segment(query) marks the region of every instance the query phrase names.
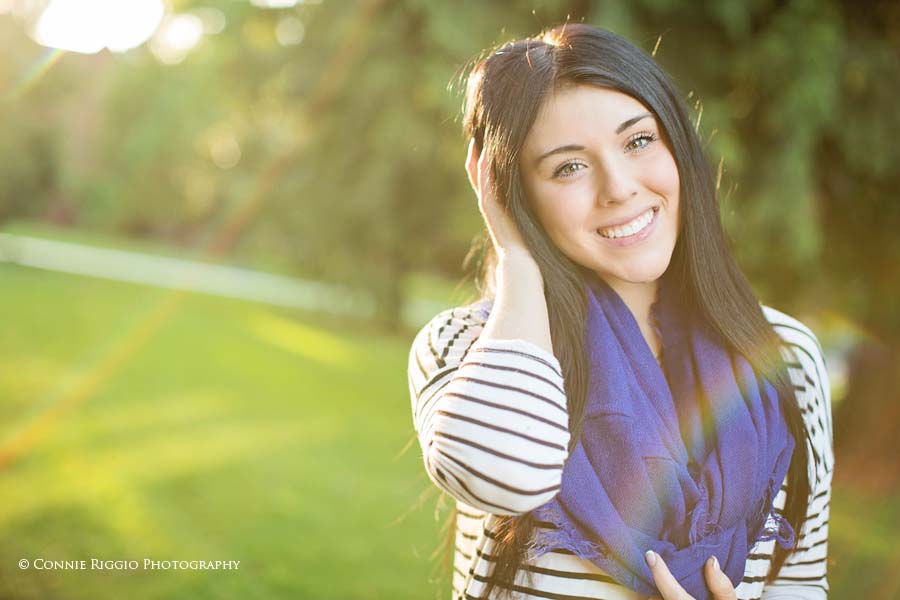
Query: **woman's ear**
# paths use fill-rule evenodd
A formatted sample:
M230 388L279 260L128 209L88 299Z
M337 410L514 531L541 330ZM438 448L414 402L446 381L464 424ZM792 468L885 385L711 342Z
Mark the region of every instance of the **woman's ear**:
M468 148L465 166L470 184L477 195L479 192L478 169L478 163L480 155L480 151L475 142L475 138L474 137L470 139Z

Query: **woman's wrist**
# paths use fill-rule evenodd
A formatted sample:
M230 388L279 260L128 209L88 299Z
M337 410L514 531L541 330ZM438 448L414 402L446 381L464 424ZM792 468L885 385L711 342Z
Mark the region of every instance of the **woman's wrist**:
M513 250L498 255L497 278L497 296L490 316L482 334L483 339L522 339L536 344L549 353L553 352L544 292L544 283L538 264L529 253L517 250Z
M505 273L524 273L528 275L536 275L541 278L540 268L530 252L525 249L514 248L504 250L498 254L498 268Z
M513 298L523 295L528 296L535 293L543 293L544 287L543 276L537 263L529 253L520 251L512 251L499 255L496 275L498 294L506 299Z

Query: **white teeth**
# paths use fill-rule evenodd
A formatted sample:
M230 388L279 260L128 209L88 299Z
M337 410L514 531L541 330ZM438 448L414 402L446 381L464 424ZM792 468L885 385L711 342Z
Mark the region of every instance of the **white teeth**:
M629 223L622 226L604 229L598 229L598 233L604 237L611 238L619 238L633 235L644 229L653 219L654 210L650 209Z

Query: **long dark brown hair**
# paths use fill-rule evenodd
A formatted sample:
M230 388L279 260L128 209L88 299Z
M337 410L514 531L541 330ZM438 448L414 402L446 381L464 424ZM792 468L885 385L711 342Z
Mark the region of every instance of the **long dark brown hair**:
M616 34L590 25L566 23L534 36L503 44L475 61L467 76L463 129L467 140L474 137L477 147L489 153L497 196L506 206L543 275L554 353L562 366L567 396L571 437L570 453L580 437L588 384L588 359L583 338L587 306L581 268L560 252L541 227L524 191L518 166L519 152L546 98L563 87L573 85L598 86L627 94L644 104L660 123L663 139L674 156L680 177L680 231L668 269L674 269L673 280L680 282L682 299L720 334L722 341L745 358L777 388L795 447L788 473L788 494L784 514L799 535L804 523L811 486L808 477L807 433L780 348L783 343L766 318L746 278L732 257L722 226L713 172L681 96L652 56ZM496 585L507 593L526 557L527 548L536 524L531 512L514 516L500 516L488 582L483 598L488 598ZM468 255L465 266L474 265L477 290L484 299L495 296L496 255L485 230ZM773 581L791 550L777 545L767 581ZM447 530L452 537L456 509L450 512Z

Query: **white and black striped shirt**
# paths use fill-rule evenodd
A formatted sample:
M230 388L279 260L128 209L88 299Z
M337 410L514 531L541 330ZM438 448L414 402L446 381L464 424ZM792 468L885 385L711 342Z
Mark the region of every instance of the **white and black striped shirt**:
M420 330L410 349L408 374L414 424L429 479L456 500L457 512L452 599L479 599L491 568L496 516L522 514L543 505L559 492L570 438L563 377L557 357L533 343L519 339L478 341L490 310L490 299L441 312ZM833 457L830 389L821 345L809 328L791 316L763 305L763 313L783 340L789 371L819 465L804 527L799 534L799 549L788 557L776 581L763 587L776 541L759 542L749 556L742 582L735 588L739 599L827 598L826 558ZM521 566L510 598L575 600L582 599L632 599L642 597L617 583L595 565L564 550L555 550ZM785 481L775 500L776 511L783 511L787 486Z

